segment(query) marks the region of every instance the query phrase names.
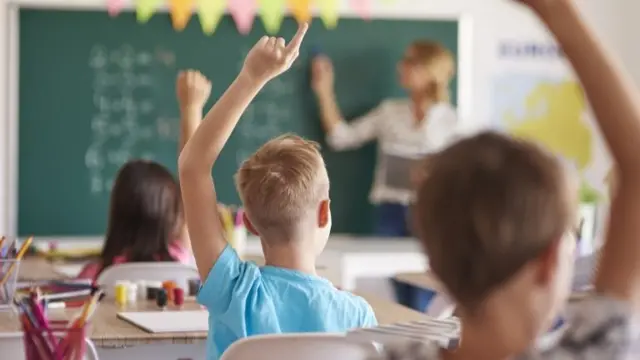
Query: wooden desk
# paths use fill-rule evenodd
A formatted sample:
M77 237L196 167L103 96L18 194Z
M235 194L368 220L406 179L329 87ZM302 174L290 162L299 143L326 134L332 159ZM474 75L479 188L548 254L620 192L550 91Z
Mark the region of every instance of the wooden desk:
M56 280L67 278L65 276L55 271L55 264L48 261L42 258L36 257L31 257L23 260L21 262L18 273L18 281L25 281ZM327 279L332 282L335 286L342 287L341 280L337 274L323 267L318 267L317 271L318 275ZM256 262L256 264L260 266L264 265L264 258L259 255L251 255L244 257L244 260Z
M151 302L141 302L133 306L119 307L112 302L104 301L98 308L91 322L90 337L98 347L107 348L115 348L148 344L191 344L204 341L207 336L207 332L179 333L165 333L159 334L149 333L135 326L116 317L117 313L123 311L157 311L157 307ZM427 319L426 315L412 310L397 304L386 301L369 294L358 294L367 300L372 306L380 324L386 324ZM15 313L6 312L0 314L0 333L14 333L20 331L19 321ZM77 312L78 309L62 310L51 309L48 315L53 319L67 319ZM191 300L185 303L183 310L193 310L201 308L195 301ZM169 307L167 311L176 311Z
M43 258L37 257L29 257L22 260L20 263L18 274L18 281L30 281L53 280L65 279L65 276L56 272L54 264Z

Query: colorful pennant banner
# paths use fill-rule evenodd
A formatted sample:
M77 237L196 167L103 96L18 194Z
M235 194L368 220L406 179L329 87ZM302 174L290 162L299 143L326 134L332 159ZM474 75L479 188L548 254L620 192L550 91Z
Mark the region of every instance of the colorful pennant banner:
M184 30L190 19L192 15L193 9L193 0L169 0L169 6L171 17L172 22L174 29L180 31Z
M225 11L227 0L198 0L198 16L203 32L208 35L212 35L217 27Z
M337 27L339 16L339 9L341 0L135 0L137 21L143 23L147 22L164 2L167 1L173 26L176 30L181 31L186 27L192 16L195 6L204 33L210 35L214 33L226 9L233 19L239 32L246 35L251 31L256 14L259 14L267 33L274 35L278 33L284 17L288 9L297 22L311 22L313 15L313 5L317 5L319 11L318 15L327 29L333 29ZM361 18L370 19L372 14L372 0L348 0L349 5ZM121 12L125 0L107 0L107 10L110 16L116 16ZM388 4L395 0L377 0Z
M228 5L228 10L235 22L239 32L244 35L248 34L252 28L253 22L257 9L257 5L256 0L231 0Z
M321 0L319 3L320 17L323 23L327 29L333 29L337 27L338 19L338 14L339 0Z
M310 22L312 17L311 12L311 0L288 0L289 8L292 14L298 23Z
M371 17L371 1L369 0L349 0L350 5L353 10L361 17L365 19L370 19Z
M117 16L121 11L124 5L124 1L122 0L109 0L107 3L107 10L109 15L113 17Z
M268 34L273 35L277 34L279 30L284 16L285 10L286 0L259 0L260 11L260 16L266 31Z
M138 22L142 23L146 23L154 14L158 8L161 4L163 0L136 0L136 14Z

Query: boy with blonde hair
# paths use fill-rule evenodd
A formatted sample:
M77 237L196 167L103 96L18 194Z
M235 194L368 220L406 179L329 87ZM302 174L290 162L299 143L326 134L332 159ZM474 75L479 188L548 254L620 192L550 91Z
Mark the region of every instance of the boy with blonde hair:
M520 0L534 11L556 37L582 83L600 128L615 160L618 179L611 206L607 233L593 285L595 293L571 307L562 338L549 349L535 349L536 339L549 329L562 310L570 293L576 244L575 231L578 182L568 177L558 159L531 143L492 133L484 133L460 141L430 158L427 172L418 192L416 208L416 225L433 271L457 304L462 326L460 346L454 350L442 349L428 343L391 347L378 359L397 360L502 360L511 359L544 360L617 360L638 358L637 332L632 325L640 300L640 155L636 148L640 140L640 94L625 78L581 17L575 0Z
M237 174L236 182L246 213L244 221L249 230L260 237L266 263L264 267L242 261L225 240L216 208L216 195L211 176L213 165L244 111L263 86L271 79L287 70L296 58L307 27L304 23L288 45L280 38L264 37L250 50L240 74L209 112L182 152L179 163L180 180L187 223L198 269L203 281L197 300L209 309L208 359L217 359L231 343L240 338L257 334L291 332L343 332L352 328L375 325L376 321L371 307L361 298L339 290L326 280L315 275L315 260L326 244L331 226L329 203L329 181L325 165L316 145L299 137L287 135L269 141L243 163ZM198 111L184 110L192 116L199 116Z

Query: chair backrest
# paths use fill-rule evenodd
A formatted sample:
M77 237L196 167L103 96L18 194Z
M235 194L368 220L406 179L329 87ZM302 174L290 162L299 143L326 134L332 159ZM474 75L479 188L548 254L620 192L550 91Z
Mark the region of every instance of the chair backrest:
M200 278L198 272L195 267L176 262L140 262L136 263L128 263L112 265L101 272L96 281L98 285L105 289L108 297L113 297L113 289L118 281L138 281L142 280L147 281L166 281L171 280L176 282L178 286L188 290L188 280Z
M14 333L6 333L0 334L0 349L2 353L1 359L22 360L26 360L23 341L23 334L19 332ZM86 347L86 353L84 357L85 360L99 360L96 348L92 341L89 339L85 339Z
M437 319L445 319L452 316L455 310L455 303L449 299L445 294L437 293L431 300L428 305L425 313L430 316Z
M261 335L241 339L232 344L222 355L220 360L244 360L249 359L272 360L329 360L334 359L365 360L378 351L373 344L348 341L343 334L309 333L304 334L283 334Z

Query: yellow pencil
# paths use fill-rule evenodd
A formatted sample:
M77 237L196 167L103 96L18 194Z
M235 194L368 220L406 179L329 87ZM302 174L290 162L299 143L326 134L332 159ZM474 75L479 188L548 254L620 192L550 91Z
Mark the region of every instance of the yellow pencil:
M31 244L33 237L28 237L22 245L17 254L15 260L17 260L13 262L8 270L0 281L0 286L3 286L8 280L11 274L14 270L17 263L24 255L28 249Z
M227 237L227 239L233 241L231 238L233 230L233 222L231 214L228 208L222 206L220 207L219 208L222 219Z

